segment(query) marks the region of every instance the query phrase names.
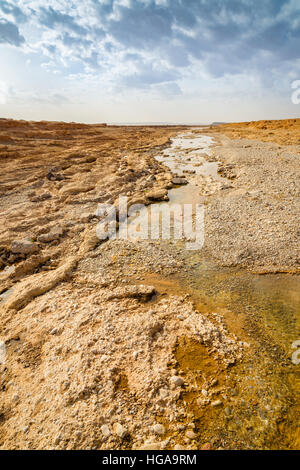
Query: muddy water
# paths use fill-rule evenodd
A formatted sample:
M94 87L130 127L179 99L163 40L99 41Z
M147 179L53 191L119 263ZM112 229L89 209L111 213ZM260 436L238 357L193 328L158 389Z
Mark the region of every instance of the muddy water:
M183 395L182 399L191 415L198 423L198 431L209 441L217 435L222 437L221 441L227 448L282 449L289 448L294 449L300 447L300 437L297 425L299 418L299 366L292 363L292 343L300 338L300 277L288 274L278 275L255 275L244 270L223 268L202 257L201 251L185 251L185 264L183 272L175 278L164 282L189 292L198 311L205 314L216 312L222 315L229 330L249 345L243 361L228 371L224 371L201 346L187 342L184 338L179 339L175 354L180 368L196 385L196 390ZM174 139L170 148L157 158L179 176L189 177L189 173L196 173L220 181L217 171L218 164L205 161L205 156L209 155L212 138L201 135L186 134ZM183 204L200 202L199 188L190 183L185 186L168 191L169 204L178 203ZM218 376L218 386L215 392L215 398L220 400L225 406L200 408L196 405L204 382ZM163 279L157 279L158 290L162 283ZM144 217L149 217L149 209L144 213ZM206 378L203 383L203 370ZM150 281L155 284L155 278ZM184 249L182 244L177 246Z
M128 237L131 239L141 239L151 237L151 226L157 223L153 211L153 207L159 206L163 210L172 206L172 204L190 204L194 205L201 202L201 198L198 187L189 181L190 176L195 174L218 181L226 182L228 179L221 177L218 173L218 162L208 162L205 157L210 156L213 140L211 137L199 134L189 133L184 133L173 139L171 146L164 150L161 155L155 156L156 160L162 163L172 171L172 173L179 177L185 177L189 184L168 190L168 202L156 204L144 208L138 212L138 220L136 216L129 217L129 228ZM160 221L160 238L169 239L169 232L166 232ZM148 226L147 235L139 233L136 229L137 225L144 228ZM170 236L172 237L172 227Z
M298 425L300 415L299 402L300 381L299 366L292 363L292 343L300 337L300 281L299 276L287 275L272 275L258 276L242 270L221 268L201 258L201 254L196 253L186 257L185 263L186 273L180 277L181 288L190 294L198 311L208 315L212 312L217 312L223 317L229 331L235 333L239 339L249 344L243 359L224 375L219 369L211 373L211 377L218 376L219 384L225 388L225 396L215 396L225 402L222 410L213 410L208 407L207 414L198 416L201 429L205 428L208 440L215 435L215 423L226 437L229 448L274 449L298 449L300 445L300 437ZM198 393L193 396L183 397L195 417L199 411L196 406ZM197 354L194 348L188 349L192 364L186 368L187 360L179 362L180 366L189 371ZM206 366L202 359L199 363L199 368L206 370Z

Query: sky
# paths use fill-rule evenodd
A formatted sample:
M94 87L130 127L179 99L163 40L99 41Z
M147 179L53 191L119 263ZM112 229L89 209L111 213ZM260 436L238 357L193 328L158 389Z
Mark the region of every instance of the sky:
M263 119L278 119L300 117L300 104L292 103L293 83L300 80L300 0L19 0L0 0L0 117L39 120L45 119L84 122L131 122L208 123L214 121L245 121Z

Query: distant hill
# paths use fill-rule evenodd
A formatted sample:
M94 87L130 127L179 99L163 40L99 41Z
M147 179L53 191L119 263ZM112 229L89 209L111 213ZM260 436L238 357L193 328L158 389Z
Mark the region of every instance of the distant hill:
M124 126L206 126L210 124L194 123L187 123L181 122L176 123L172 122L112 122L107 125Z

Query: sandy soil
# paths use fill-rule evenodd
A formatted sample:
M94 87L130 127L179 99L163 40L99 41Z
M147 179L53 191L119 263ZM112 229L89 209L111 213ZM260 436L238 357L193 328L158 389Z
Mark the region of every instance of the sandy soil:
M0 338L6 345L6 361L1 365L0 420L0 449L134 449L281 448L298 446L297 437L286 439L283 423L289 416L289 408L295 401L289 390L269 372L284 362L288 371L290 364L282 351L269 342L266 348L255 329L250 332L250 320L226 322L220 313L199 306L175 276L189 270L182 244L173 242L112 240L101 244L95 233L97 218L94 211L99 202L116 203L120 194L129 196L130 204L139 201L149 204L154 191L164 201L165 191L173 187L172 174L152 157L170 144L169 139L184 130L179 128L129 128L1 120L0 127L2 176L1 181L1 321ZM227 130L209 130L221 146L215 148L212 159L222 162L221 172L230 181L229 188L190 174L190 180L196 184L207 208L207 241L203 253L221 265L245 266L251 269L298 269L296 207L299 147L280 147L276 144L249 140L249 135L228 140ZM234 237L235 245L228 243Z

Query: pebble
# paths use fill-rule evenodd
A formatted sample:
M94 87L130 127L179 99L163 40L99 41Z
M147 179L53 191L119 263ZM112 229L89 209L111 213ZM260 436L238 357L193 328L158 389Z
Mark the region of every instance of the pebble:
M176 444L174 448L174 450L185 450L187 449L183 446L179 444Z
M116 423L114 426L114 431L117 436L122 439L126 436L128 432L126 428L119 423Z
M161 443L157 442L146 442L137 450L161 450Z
M162 388L159 390L159 394L161 398L167 398L169 394L168 390Z
M201 448L200 450L211 450L212 448L211 449L211 444L209 443L205 443Z
M105 424L101 426L101 431L104 437L109 437L111 434L110 430L108 426L108 425Z
M153 430L156 434L160 435L164 435L166 431L164 426L161 424L158 423L153 426Z
M13 401L16 403L18 403L20 399L19 395L15 394L13 397Z
M185 435L187 438L192 440L197 438L197 436L193 431L189 430L187 431L186 431Z
M56 328L53 328L50 332L51 335L57 335L59 333L59 329L55 327Z
M212 401L211 406L216 407L220 406L222 405L222 401L221 400L217 400L213 402Z
M180 377L176 376L172 376L170 380L171 380L171 382L177 386L182 386L184 384L184 380Z

